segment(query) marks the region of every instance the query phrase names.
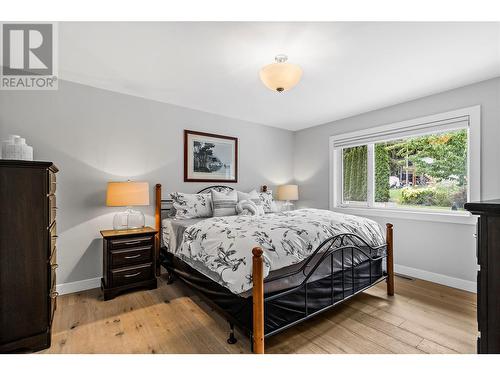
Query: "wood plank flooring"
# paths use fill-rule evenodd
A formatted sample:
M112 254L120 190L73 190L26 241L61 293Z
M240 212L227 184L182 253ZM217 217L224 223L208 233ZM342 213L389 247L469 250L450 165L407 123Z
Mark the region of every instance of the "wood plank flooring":
M396 277L396 294L393 298L386 295L385 282L376 286L333 309L267 340L266 353L474 353L477 333L476 318L476 298L474 294L419 280L412 280ZM109 301L103 301L101 291L97 289L60 297L54 320L52 347L39 353L249 353L249 340L237 331L238 342L233 345L227 345L228 323L179 280L169 286L160 278L158 290L140 291L123 295Z

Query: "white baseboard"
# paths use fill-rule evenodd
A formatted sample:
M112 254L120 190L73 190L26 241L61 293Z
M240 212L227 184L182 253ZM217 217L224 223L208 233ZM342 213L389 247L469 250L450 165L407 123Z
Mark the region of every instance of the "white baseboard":
M394 267L395 273L428 281L467 291L476 293L477 289L477 283L473 281L465 280L452 277L427 271L423 270L400 265L395 264Z
M56 290L60 295L73 293L77 292L96 288L100 287L101 283L101 277L96 278L88 279L67 283L61 284L56 284Z

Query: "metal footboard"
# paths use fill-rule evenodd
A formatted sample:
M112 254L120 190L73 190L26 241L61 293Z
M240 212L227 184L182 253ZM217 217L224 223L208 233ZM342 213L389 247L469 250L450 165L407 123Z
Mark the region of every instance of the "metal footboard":
M392 296L394 292L393 253L393 224L387 224L387 242L379 246L373 247L358 235L350 233L340 234L325 240L303 264L296 270L277 276L262 280L262 250L254 247L253 298L253 317L252 350L256 353L264 353L264 339L302 322L335 306L351 298L383 280L387 280L387 293ZM293 318L276 327L269 328L266 311L273 309L273 304L291 295L294 299ZM291 279L301 275L301 281L288 289L273 293L264 293L265 285L284 279ZM386 272L382 272L381 263L386 260ZM379 272L374 272L374 263L378 262ZM329 273L325 274L324 269L325 263L328 267ZM304 307L300 310L296 306L299 302ZM367 277L363 275L362 271L368 269ZM316 303L311 305L311 298L316 298ZM318 282L322 285L320 289L315 289ZM311 297L312 290L316 296ZM322 266L322 272L318 272Z
M303 294L303 317L271 331L265 333L265 337L269 337L322 312L346 300L379 282L386 279L387 273L374 278L372 263L387 257L386 244L375 247L370 246L365 240L354 234L340 234L325 240L298 270L264 280L264 285L284 279L294 277L300 274L302 281L297 285L284 291L264 296L264 315L268 303L299 292ZM330 303L312 311L309 305L309 292L313 279L320 267L328 263L329 275L322 274L318 276L318 280L329 279L330 283L329 291ZM357 270L362 267L368 268L368 280L363 283L358 283L359 287L356 288ZM340 291L335 288L335 278L341 275L340 279L341 285ZM350 273L350 285L345 281ZM337 294L341 293L341 297Z

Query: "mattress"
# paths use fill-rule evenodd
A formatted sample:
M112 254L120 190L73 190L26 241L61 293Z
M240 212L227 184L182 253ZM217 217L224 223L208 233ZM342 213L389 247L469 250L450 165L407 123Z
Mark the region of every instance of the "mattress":
M181 220L172 218L167 218L162 220L162 247L166 248L169 252L174 253L178 252L179 247L182 243L183 235L186 228L199 222L206 218L185 219Z
M251 291L251 283L244 280L251 272L251 247L260 245L269 256L264 258L264 263L267 268L265 291L270 292L286 289L300 284L316 262L312 261L304 272L296 273L303 265L323 240L339 233L354 233L368 238L366 246L360 246L362 250L350 249L335 254L331 262L323 262L308 282L312 282L350 266L359 264L367 259L365 253L377 258L385 254L385 246L373 252L370 246L383 246L385 241L381 228L374 222L367 219L318 210L309 210L300 214L297 209L293 215L268 214L263 218L242 218L236 217L214 218L204 218L185 220L166 219L162 221L162 238L164 246L168 251L207 277L240 296L247 296ZM231 278L224 280L218 267L220 263L226 261L222 273L228 274L232 271L230 262L236 255L244 265L247 272L234 272L233 279L237 281L232 285ZM246 241L238 242L238 236L247 237L260 230L257 240L262 238L267 239L268 243L253 243ZM281 239L280 247L284 252L275 257L274 250ZM291 243L294 247L287 255L287 246ZM326 222L319 219L327 217L328 228L324 228ZM292 276L280 279L279 276L293 274ZM322 254L318 253L315 260L319 260ZM291 258L275 260L281 256ZM210 251L220 252L214 256ZM299 220L295 219L298 214Z

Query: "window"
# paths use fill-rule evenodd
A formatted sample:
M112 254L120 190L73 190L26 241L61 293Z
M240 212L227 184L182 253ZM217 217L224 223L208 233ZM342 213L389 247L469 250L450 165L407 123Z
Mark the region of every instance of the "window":
M331 137L332 199L332 208L361 208L457 214L464 213L464 203L472 199L479 199L479 106L375 128L367 130Z
M351 204L354 203L367 203L367 169L368 163L367 146L365 145L343 149L343 202Z

